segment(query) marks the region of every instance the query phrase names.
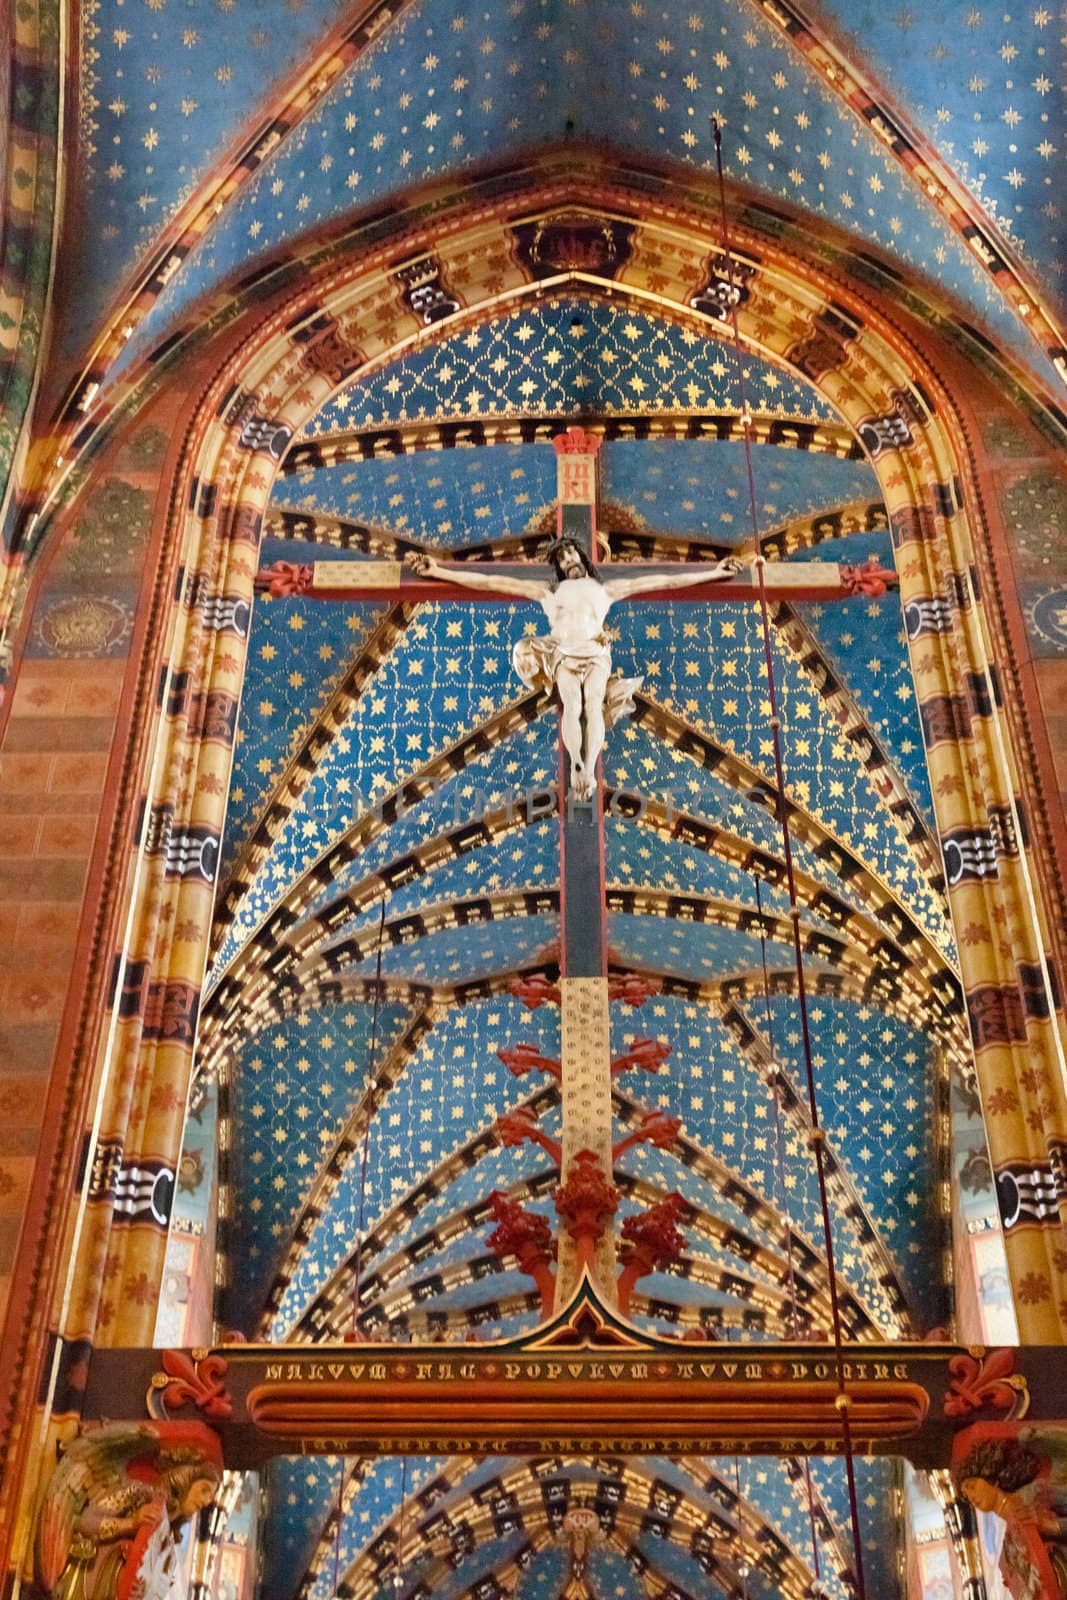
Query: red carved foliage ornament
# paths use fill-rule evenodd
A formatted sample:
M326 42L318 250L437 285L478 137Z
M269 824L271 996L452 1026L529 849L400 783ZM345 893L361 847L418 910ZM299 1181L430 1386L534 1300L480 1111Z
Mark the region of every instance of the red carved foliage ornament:
M946 1417L961 1418L983 1409L1004 1413L1010 1418L1024 1417L1029 1407L1029 1393L1025 1378L1014 1373L1015 1353L1012 1349L1001 1349L982 1356L963 1354L953 1357L949 1363L950 1383L943 1407Z
M559 1004L561 1000L561 992L558 985L553 983L545 974L533 974L516 981L509 988L509 993L520 1000L529 1010L535 1010L547 1002Z
M839 571L841 585L849 595L862 595L873 599L880 598L890 585L895 586L898 581L896 573L881 566L880 562L877 558L860 564L841 564Z
M307 593L313 584L314 565L305 563L293 563L278 559L272 566L257 571L254 582L255 590L268 593L272 598L286 598Z
M225 1420L233 1415L233 1403L225 1385L228 1363L223 1356L196 1350L190 1352L172 1349L161 1352L162 1371L153 1375L148 1408L156 1415L166 1415L190 1404L211 1420Z
M496 1054L515 1077L526 1076L530 1071L535 1070L547 1073L559 1080L562 1074L561 1064L558 1060L544 1056L536 1045L529 1043L520 1043L496 1050Z
M649 999L660 993L661 986L658 981L636 974L630 974L609 981L609 999L634 1007L640 1007Z
M676 1224L692 1210L689 1204L678 1192L673 1192L644 1213L627 1218L622 1225L623 1243L618 1254L624 1265L641 1263L645 1272L674 1263L679 1259L687 1242Z
M628 1051L611 1062L611 1071L613 1076L636 1069L657 1073L660 1067L671 1055L671 1047L661 1041L649 1038L641 1038L634 1040Z
M569 428L564 432L553 437L551 442L557 454L567 454L594 455L601 445L600 436L590 434L580 427L575 426Z
M524 1258L538 1259L546 1263L555 1258L556 1246L548 1220L540 1215L526 1210L502 1191L495 1190L488 1197L488 1204L497 1226L488 1237L487 1245L496 1255L515 1255L522 1265Z
M556 1246L551 1227L546 1218L526 1210L502 1191L495 1190L488 1197L487 1204L498 1225L488 1237L487 1246L499 1257L514 1256L521 1272L534 1279L542 1299L542 1310L547 1311L551 1305L555 1282L550 1264L556 1256Z
M578 1246L583 1259L591 1260L595 1245L602 1238L619 1204L618 1190L605 1174L594 1151L584 1148L575 1154L565 1182L555 1194L555 1207L568 1233Z

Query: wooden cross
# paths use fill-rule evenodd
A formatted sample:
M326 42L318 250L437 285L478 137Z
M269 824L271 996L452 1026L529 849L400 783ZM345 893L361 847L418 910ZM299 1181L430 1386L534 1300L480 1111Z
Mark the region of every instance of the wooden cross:
M562 1118L561 1180L573 1183L580 1205L582 1183L589 1185L589 1204L595 1205L597 1180L610 1189L612 1178L612 1106L603 814L600 763L593 798L576 802L571 792L567 754L560 739L558 801L560 836L560 923ZM257 575L257 589L277 598L298 594L328 601L421 602L434 600L470 603L512 601L514 595L488 588L475 591L437 576L424 579L395 561L277 563ZM575 427L553 437L558 469L557 534L580 546L594 562L598 557L596 455L600 438ZM772 600L838 601L859 594L877 598L896 577L876 564L838 566L826 563L764 564L764 584ZM752 602L760 593L757 567L742 568L735 577L677 591L674 581L683 574L691 582L693 563L614 563L598 562L599 576L662 575L663 585L650 590L645 598L686 602ZM556 1285L556 1308L566 1304L580 1277L583 1252L570 1231L561 1230ZM614 1304L617 1291L613 1231L604 1227L590 1265L602 1299ZM553 582L553 568L529 563L479 562L478 573Z

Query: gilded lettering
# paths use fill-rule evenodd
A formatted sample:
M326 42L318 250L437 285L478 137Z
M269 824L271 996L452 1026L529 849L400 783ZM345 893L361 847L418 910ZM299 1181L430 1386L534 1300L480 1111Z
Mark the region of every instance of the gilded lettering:
M267 1381L278 1380L282 1380L282 1366L278 1363L271 1363L267 1365L265 1376Z

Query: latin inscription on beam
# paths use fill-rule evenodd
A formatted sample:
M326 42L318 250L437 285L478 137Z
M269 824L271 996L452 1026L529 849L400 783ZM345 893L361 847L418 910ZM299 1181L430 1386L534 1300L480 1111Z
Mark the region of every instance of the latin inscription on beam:
M294 1453L550 1453L564 1450L628 1453L834 1454L843 1448L836 1363L832 1347L767 1344L740 1350L646 1336L602 1304L587 1282L566 1311L524 1339L446 1351L427 1346L228 1346L212 1351L98 1350L92 1355L83 1417L137 1420L136 1395L144 1395L150 1415L195 1418L197 1406L221 1436L227 1465L237 1470L257 1466L274 1455ZM852 1345L845 1354L843 1374L854 1446L859 1452L906 1456L918 1467L947 1467L956 1433L976 1422L1025 1418L1027 1425L1063 1420L1067 1351L1037 1347L993 1353L947 1345ZM202 1385L188 1375L194 1368L205 1376Z

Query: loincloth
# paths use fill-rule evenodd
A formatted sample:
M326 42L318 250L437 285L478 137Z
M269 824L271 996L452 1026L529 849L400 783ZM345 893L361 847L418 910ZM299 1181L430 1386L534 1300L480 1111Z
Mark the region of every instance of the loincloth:
M602 665L611 671L611 646L603 634L577 650L562 648L549 634L521 638L514 646L512 657L514 670L524 684L531 689L547 689L555 686L559 668L564 667L583 684L594 666ZM616 722L635 713L633 694L641 687L643 676L624 678L617 672L608 677L604 695L605 726L609 728Z

